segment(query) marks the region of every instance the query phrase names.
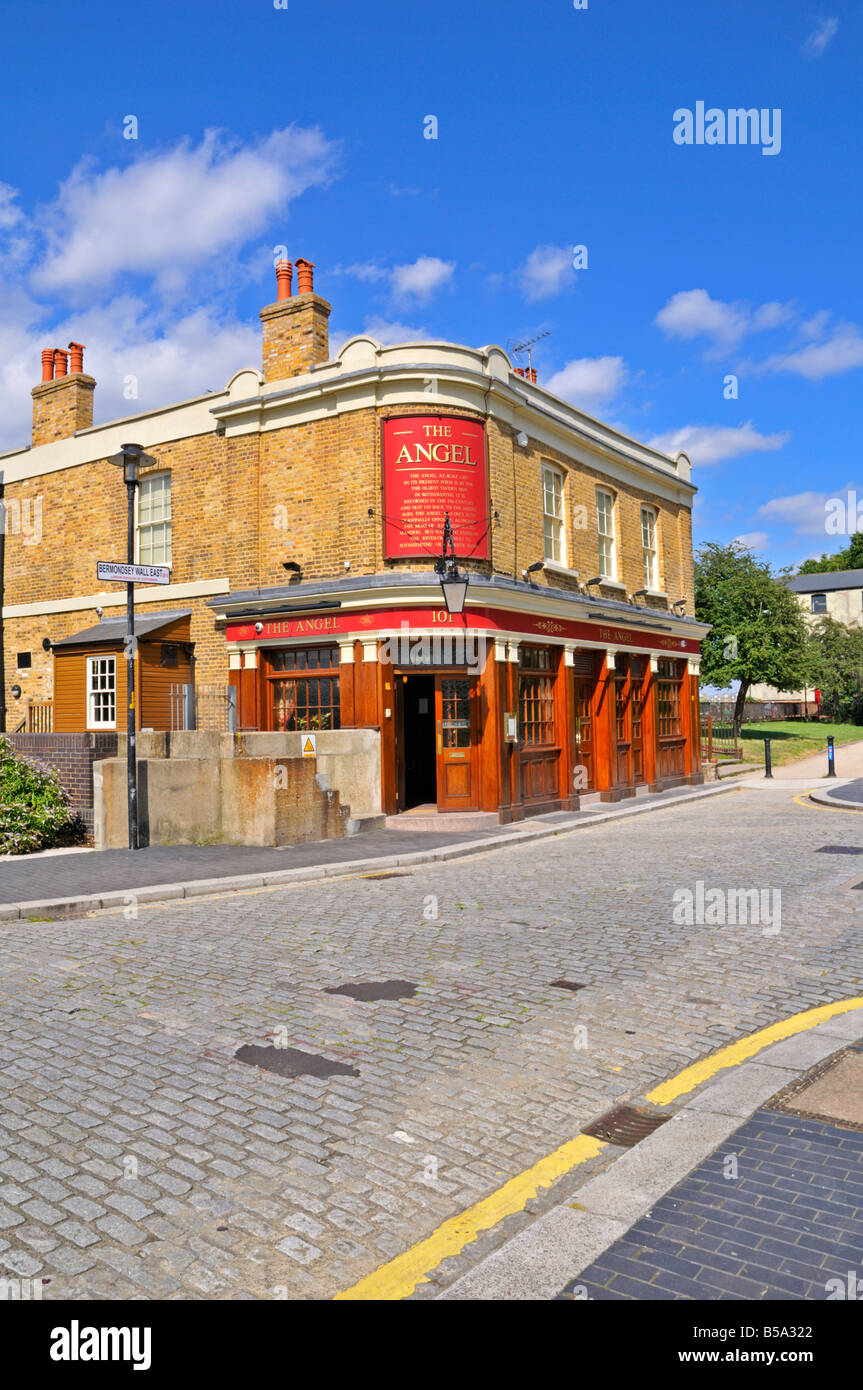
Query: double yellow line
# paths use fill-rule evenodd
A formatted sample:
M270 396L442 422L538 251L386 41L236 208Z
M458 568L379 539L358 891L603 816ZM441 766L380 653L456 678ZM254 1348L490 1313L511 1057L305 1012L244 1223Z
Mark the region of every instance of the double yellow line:
M410 1296L446 1258L457 1255L482 1232L491 1229L507 1217L523 1210L527 1202L578 1166L599 1154L608 1145L581 1133L463 1212L443 1222L431 1235L335 1296L335 1300L396 1301ZM733 1043L683 1070L675 1077L659 1085L646 1096L648 1103L667 1106L724 1069L735 1067L769 1045L808 1030L833 1017L863 1007L863 996L823 1005L792 1016Z

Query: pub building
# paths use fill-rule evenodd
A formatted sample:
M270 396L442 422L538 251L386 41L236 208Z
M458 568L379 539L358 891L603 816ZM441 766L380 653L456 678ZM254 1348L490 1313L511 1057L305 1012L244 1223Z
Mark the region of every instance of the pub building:
M262 310L263 366L240 368L221 391L104 425L92 426L93 378L85 375L80 343L69 374L62 350L43 351L43 382L34 389L33 445L0 458L9 498L21 517L41 515L40 540L7 539L3 625L8 729L25 727L24 712L38 707L42 729L108 732L125 726L117 635L126 590L94 588L96 560L118 559L127 501L109 458L130 438L146 450L136 509L136 560L171 570L167 586L135 588L136 609L154 641L180 636L184 680L229 692L238 732L317 733L349 729L377 730L381 814L490 813L502 822L576 806L585 796L611 800L699 781L698 676L700 641L708 630L694 619L690 463L684 453L672 459L583 413L543 387L532 369L514 366L500 346L472 348L439 341L383 345L368 335L355 336L329 355L329 303L314 291L312 263L302 260L277 264L277 299ZM180 704L152 699L148 727L170 727Z

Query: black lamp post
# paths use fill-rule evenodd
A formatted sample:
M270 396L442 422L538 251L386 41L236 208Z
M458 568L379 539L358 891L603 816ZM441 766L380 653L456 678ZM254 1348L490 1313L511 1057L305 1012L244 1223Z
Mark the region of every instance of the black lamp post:
M445 514L443 537L442 555L435 563L435 572L440 578L441 588L447 612L451 614L463 614L469 577L458 572L453 533L448 510Z
M129 850L138 850L136 730L135 664L134 597L134 580L127 582L126 668L127 672L127 765ZM135 496L141 468L153 462L152 458L144 453L143 446L136 444L123 444L119 453L109 458L109 462L122 468L127 490L127 564L135 564L134 541L135 513Z

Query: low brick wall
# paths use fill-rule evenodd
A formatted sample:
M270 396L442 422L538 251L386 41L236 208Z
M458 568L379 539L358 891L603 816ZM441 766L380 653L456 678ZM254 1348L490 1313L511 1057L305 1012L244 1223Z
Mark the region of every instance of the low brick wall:
M15 733L6 736L11 746L19 753L28 758L41 761L56 769L64 786L70 792L73 808L82 818L92 834L94 813L93 764L103 759L118 756L118 735L110 732L64 733Z

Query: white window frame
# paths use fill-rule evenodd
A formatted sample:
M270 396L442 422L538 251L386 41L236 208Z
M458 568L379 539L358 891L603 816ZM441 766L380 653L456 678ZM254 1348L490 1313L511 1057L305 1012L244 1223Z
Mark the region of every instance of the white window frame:
M545 560L566 567L565 502L565 476L561 469L543 462L542 469L543 552ZM549 512L546 505L549 499L560 508ZM553 554L555 542L559 553ZM547 487L547 480L551 483L551 488ZM553 552L549 554L549 543ZM551 539L548 535L552 529Z
M616 582L617 578L616 534L615 517L615 495L606 488L596 488L598 557L600 577ZM601 528L603 509L606 513L610 523L610 530L604 532ZM610 566L606 569L604 565L604 540L608 545L608 553L610 557ZM600 507L600 498L606 499L608 506L604 509Z
M642 505L640 510L642 545L644 586L648 589L657 592L659 588L658 563L658 514L656 508L648 505ZM649 534L652 544L646 544L645 523L646 518L649 523Z
M139 484L135 491L135 555L136 563L172 567L172 543L173 539L172 512L173 507L172 488L172 475L170 470L164 470L146 475L140 479ZM141 523L141 491L147 484L162 479L168 479L168 516L157 522ZM146 559L142 559L141 539L143 530L167 524L168 531L167 558L150 555Z
M87 730L102 730L117 729L117 654L90 655L86 659L86 690ZM101 688L113 694L113 705L114 717L112 721L97 719L94 697L98 692L93 688L93 677L95 664L102 662L109 663L112 669L101 674L112 676L112 683Z

